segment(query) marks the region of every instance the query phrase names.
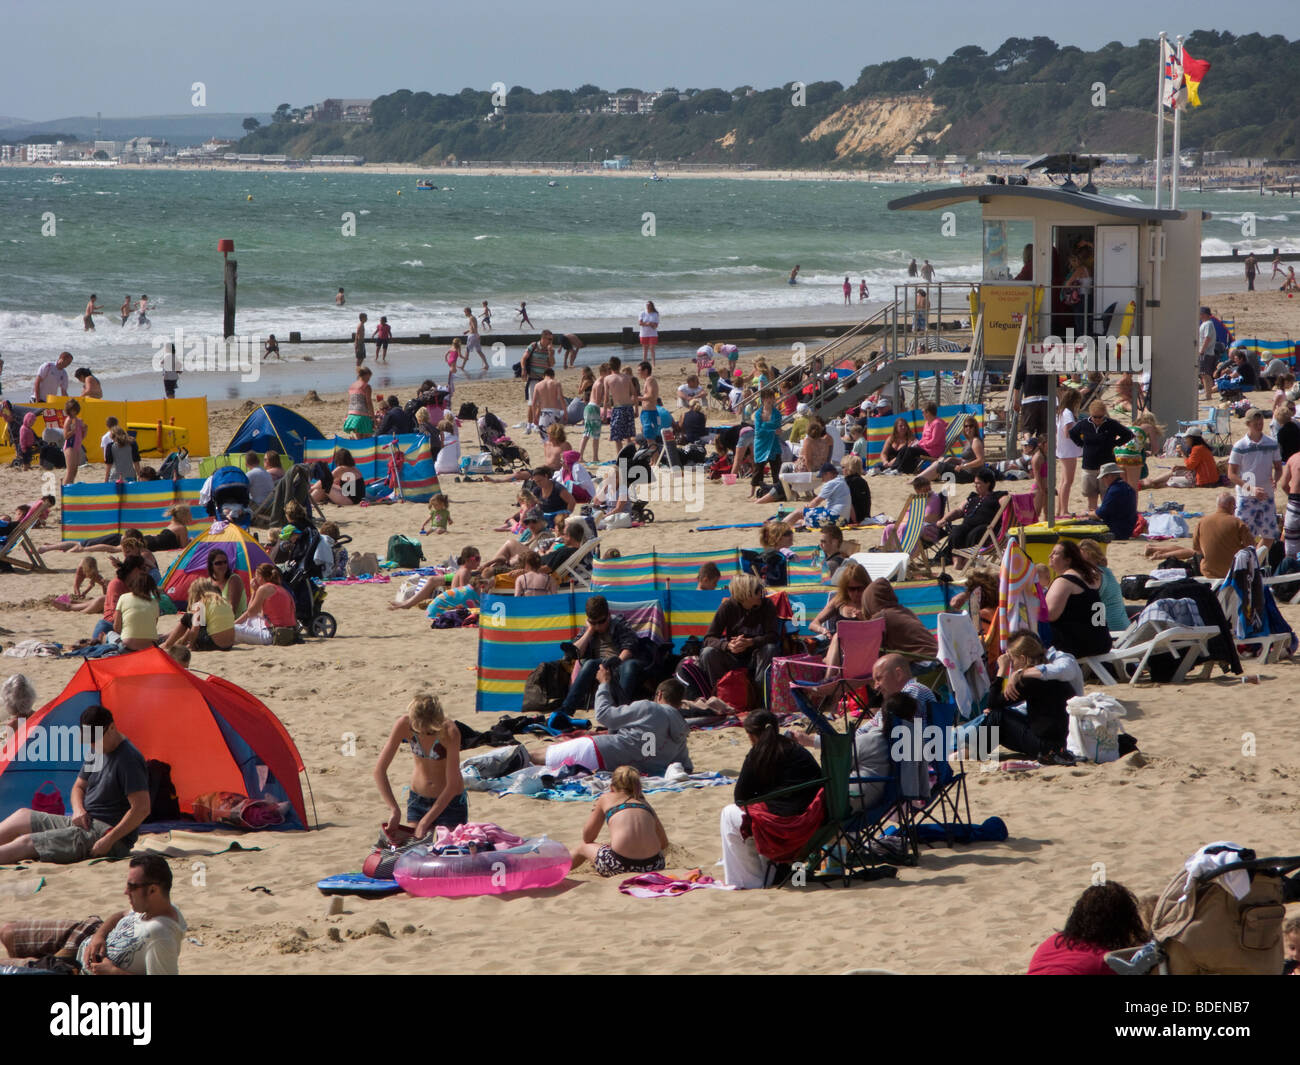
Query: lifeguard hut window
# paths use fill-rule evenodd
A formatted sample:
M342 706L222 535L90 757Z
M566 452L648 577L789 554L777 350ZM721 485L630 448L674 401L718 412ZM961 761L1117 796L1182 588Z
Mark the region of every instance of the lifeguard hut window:
M1030 219L987 219L983 220L983 264L982 277L984 281L1033 280L1032 246L1034 237L1034 222ZM1026 261L1025 248L1030 248L1030 256Z

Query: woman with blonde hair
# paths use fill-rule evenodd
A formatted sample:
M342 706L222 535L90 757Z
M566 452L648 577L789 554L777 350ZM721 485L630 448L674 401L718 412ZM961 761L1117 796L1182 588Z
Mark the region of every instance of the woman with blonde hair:
M1038 638L1026 631L1011 635L1007 652L1000 656L991 688L987 723L999 729L1000 745L1049 765L1073 765L1075 760L1066 748L1069 716L1065 705L1070 698L1083 693L1082 673L1072 656L1058 651L1049 656ZM1023 701L1024 711L1015 707Z
M105 461L106 465L104 481L134 481L140 479L141 465L138 446L122 425L116 425L109 431L110 441L105 451Z
M389 808L388 831L393 832L402 822L402 813L388 778L388 770L400 747L407 746L414 760L405 820L413 824L417 838L428 836L438 827L454 828L468 822L468 804L460 768L461 734L455 722L448 719L437 695L422 693L411 700L405 713L397 718L376 763L373 776L381 797Z
M162 644L162 650L167 651L179 641L191 650L204 651L210 650L229 651L235 644L235 614L231 605L223 596L217 582L207 578L201 578L192 582L188 590L186 611L181 612L176 625Z
M583 843L572 851L572 869L589 859L600 876L609 877L660 871L665 868L664 852L669 844L663 825L645 798L638 770L629 764L614 769L609 788L595 803L583 830ZM604 824L610 827L610 843L598 846L596 841Z
M870 582L870 576L864 567L850 559L841 564L836 571L834 582L834 590L828 598L827 604L810 624L810 631L821 637L828 637L829 641L824 660L827 665L838 665L842 659L837 630L840 620L862 620L861 604L862 596Z
M721 603L704 638L704 649L700 657L700 664L715 685L728 671L744 668L757 683L765 676L773 655L779 646L782 633L782 624L773 601L766 596L763 580L752 574L739 574L730 581L728 598Z
M1061 476L1057 486L1056 511L1057 516L1069 514L1069 499L1082 449L1069 435L1070 428L1078 419L1078 412L1083 393L1073 388L1063 388L1058 395L1058 409L1056 421L1056 456L1061 466Z

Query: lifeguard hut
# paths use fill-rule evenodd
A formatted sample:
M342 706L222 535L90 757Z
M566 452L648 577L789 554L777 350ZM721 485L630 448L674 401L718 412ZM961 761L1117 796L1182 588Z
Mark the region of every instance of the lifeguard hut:
M1200 288L1201 226L1207 215L1199 210L1161 209L1097 194L1090 171L1102 163L1099 158L1066 154L1043 157L1026 166L1065 180L1050 187L1013 184L1015 177L983 185L948 186L895 199L887 207L897 211L935 211L977 200L981 207L982 274L977 289L978 317L982 325L982 354L991 360L1018 356L1049 338L1090 337L1098 370L1130 370L1149 387L1149 406L1164 425L1195 418L1198 389L1196 350ZM1075 300L1078 286L1065 284L1080 256L1087 259L1091 282ZM1089 180L1079 187L1072 178L1086 174Z

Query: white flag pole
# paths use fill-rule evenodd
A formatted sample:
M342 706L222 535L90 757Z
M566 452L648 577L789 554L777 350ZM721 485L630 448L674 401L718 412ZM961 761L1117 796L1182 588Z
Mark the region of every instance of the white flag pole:
M1159 39L1157 104L1157 127L1155 165L1155 196L1154 205L1157 210L1161 205L1163 174L1163 155L1164 97L1164 80L1167 49L1166 33L1161 32Z
M1182 78L1182 53L1183 37L1179 34L1176 38L1176 51L1179 75L1174 86L1174 103L1173 136L1171 163L1171 185L1170 208L1177 210L1178 201L1180 162L1180 123L1185 97L1181 92Z

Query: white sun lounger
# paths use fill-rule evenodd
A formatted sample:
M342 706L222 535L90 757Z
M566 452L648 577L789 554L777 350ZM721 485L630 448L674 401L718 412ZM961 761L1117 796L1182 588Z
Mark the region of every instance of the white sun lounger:
M864 551L851 555L850 560L863 566L872 580L883 578L892 582L906 579L909 557L906 553L896 552L880 552Z
M1198 660L1209 655L1208 641L1221 633L1217 626L1186 627L1182 626L1159 627L1150 621L1125 630L1109 653L1102 655L1080 657L1079 665L1092 672L1103 685L1117 685L1125 674L1130 663L1137 664L1134 673L1126 680L1130 686L1145 678L1150 658L1156 654L1170 653L1182 656L1172 683L1183 683ZM1214 663L1211 659L1202 677L1208 677Z

